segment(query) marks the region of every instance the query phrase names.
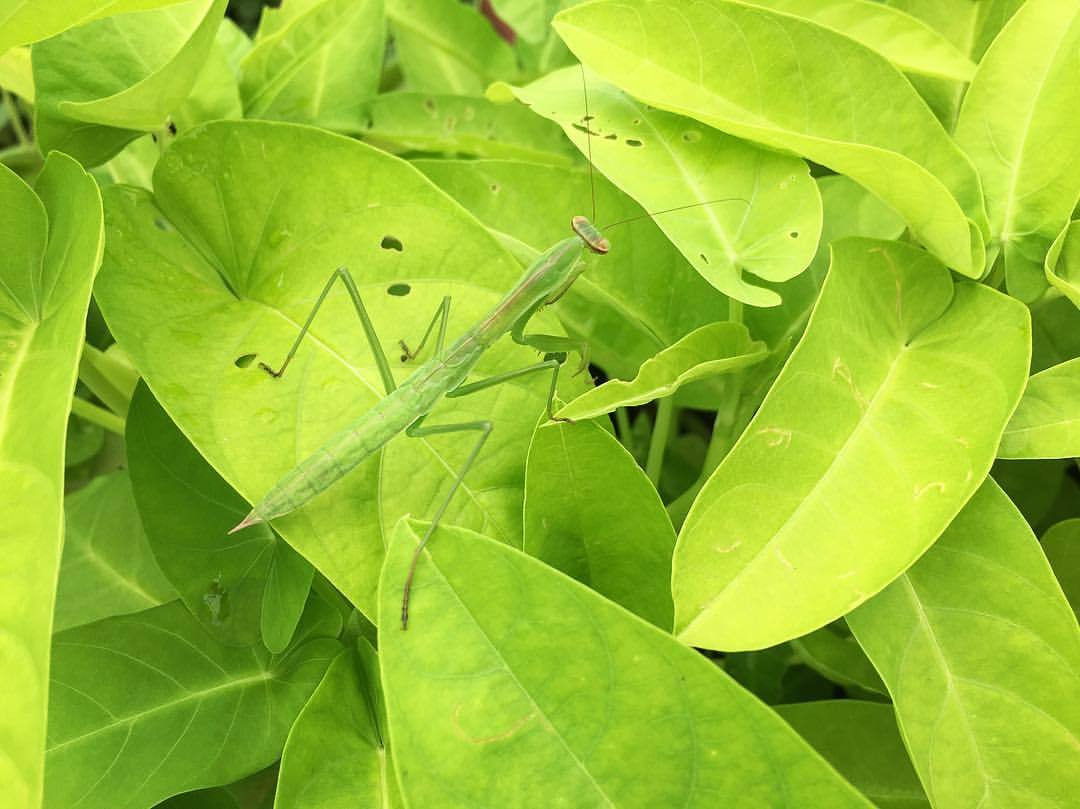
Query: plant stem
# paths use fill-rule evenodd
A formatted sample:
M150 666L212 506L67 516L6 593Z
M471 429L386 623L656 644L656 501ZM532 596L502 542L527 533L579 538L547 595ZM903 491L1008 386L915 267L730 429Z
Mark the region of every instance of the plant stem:
M647 476L654 485L658 485L662 469L664 456L675 408L673 396L668 396L658 402L657 413L651 437L645 469Z
M29 136L22 122L21 115L13 98L9 92L5 90L0 90L2 97L3 104L9 115L15 135L20 145L27 145L30 141Z
M729 315L728 320L733 323L743 323L743 312L744 306L742 302L733 298L729 298Z
M111 412L76 396L72 402L71 412L88 421L123 437L125 424L123 419Z
M633 442L632 430L627 409L624 407L618 407L615 411L615 423L617 435L620 441L627 450L633 453L632 440Z

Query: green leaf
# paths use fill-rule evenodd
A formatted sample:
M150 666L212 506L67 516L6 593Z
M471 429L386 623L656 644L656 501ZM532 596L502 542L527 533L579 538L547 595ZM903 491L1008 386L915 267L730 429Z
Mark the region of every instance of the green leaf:
M943 3L938 0L886 0L887 4L923 21L941 34L975 63L979 62L992 40L1024 0L964 0L958 3ZM954 128L967 83L909 74L908 78L934 111L949 132Z
M831 681L846 687L856 687L868 692L885 694L887 690L868 659L851 635L843 636L829 627L825 627L789 642L803 663Z
M525 554L459 528L440 528L417 568L408 631L400 631L401 584L419 538L416 524L403 518L394 531L380 590L380 660L397 772L409 805L477 808L522 805L522 784L528 784L528 805L629 807L802 806L870 806L783 723L708 661L659 630ZM531 625L551 628L544 633L520 631Z
M1075 699L1080 663L1080 631L1032 533L1019 513L993 481L986 482L936 543L908 572L848 617L848 623L890 690L905 741L927 794L935 807L1073 807L1080 784L1080 701Z
M211 49L227 0L191 0L165 8L119 15L81 26L34 46L32 56L37 99L35 123L41 150L64 150L88 165L98 165L116 154L139 133L164 129L169 114L177 110L188 96Z
M560 8L575 4L581 0L492 0L491 5L499 16L513 29L515 33L526 41L535 43L543 41L551 31L551 19Z
M284 650L291 640L301 617L303 606L309 592L314 574L314 568L286 542L278 541L274 544L260 611L260 634L263 642L270 651L278 653Z
M787 343L794 344L802 334L827 272L831 245L834 241L851 236L890 239L898 238L904 230L903 220L886 204L850 179L841 175L830 175L817 179L823 210L823 222L817 250L808 268L793 279L773 287L783 300L779 306L767 308L749 308L744 311L744 320L754 337L765 340L772 349Z
M658 494L634 459L611 434L596 422L540 424L535 432L527 461L523 550L577 580L666 631L672 626L673 609L669 584L675 533Z
M511 88L514 94L539 114L557 122L584 155L607 177L649 211L660 212L654 220L698 272L717 289L736 299L759 307L779 304L780 296L743 278L743 272L777 283L801 273L813 256L821 228L821 200L806 165L802 160L767 151L679 116L650 108L596 77L573 66L553 73L523 88ZM589 117L586 122L583 81L587 84Z
M704 0L689 6L669 0L605 0L570 8L556 16L555 27L582 61L645 103L694 118L736 136L807 157L859 182L892 206L904 218L914 235L947 265L970 277L983 274L986 219L977 173L902 75L879 55L844 36L798 18L723 0ZM837 82L837 64L842 64L847 81Z
M558 128L517 105L496 104L486 99L461 96L395 92L379 95L364 107L362 125L355 128L367 141L391 151L439 152L565 166L572 164L572 148L566 142Z
M44 3L33 0L7 0L0 12L0 54L15 45L24 45L49 38L70 28L112 15L153 9L176 4L179 0L50 0Z
M891 705L850 699L820 701L777 706L778 713L833 766L881 809L931 809L905 749Z
M271 764L279 755L289 728L341 646L328 636L307 640L283 655L273 655L260 647L232 648L214 642L178 601L134 615L116 617L58 634L54 642L54 662L50 695L45 807L127 809L149 806L169 796L198 787L226 784Z
M1056 523L1042 536L1041 545L1061 588L1074 613L1080 618L1080 520L1075 518Z
M280 10L268 9L264 14L264 25L287 14L287 19L270 24L278 26L267 36L261 35L241 64L242 76L241 89L247 117L296 121L337 129L355 128L363 103L377 92L385 47L385 27L382 0L291 0Z
M229 645L252 646L262 638L271 651L280 651L286 644L302 611L311 579L310 566L291 566L274 571L282 542L264 525L240 537L226 539L226 532L248 512L248 504L206 462L158 404L145 385L139 385L127 419L127 450L135 497L157 561L191 613L216 640ZM261 629L277 629L264 635Z
M688 644L722 650L759 648L810 632L847 612L885 586L927 549L975 490L989 470L1001 433L1023 390L1029 358L1030 324L1026 306L980 284L953 284L946 269L928 254L905 244L849 238L833 245L833 264L806 332L747 430L704 487L682 527L673 568L677 634Z
M237 79L229 63L228 49L233 41L233 29L229 20L222 20L210 49L187 98L171 114L170 119L179 133L202 123L214 120L241 118L243 112ZM160 154L160 147L154 150Z
M274 765L262 771L229 785L187 792L173 797L157 805L154 809L273 809L278 766Z
M487 20L474 7L451 0L386 0L386 12L391 24L396 53L410 90L461 95L480 95L490 81L512 77L516 72L515 56L509 45L501 39Z
M371 352L345 289L334 288L288 373L276 380L259 368L259 361L280 364L335 267L350 266L400 382L417 364L399 362L398 340L418 340L443 296L453 296L448 334L454 338L482 318L520 277L520 268L473 218L405 162L349 139L301 126L264 122L220 122L179 136L156 167L153 194L116 186L107 191L109 247L96 295L110 328L173 419L228 484L253 503L334 433L362 417L384 395ZM300 511L275 522L273 527L359 608L372 617L386 531L402 513L431 514L472 448L473 438L450 435L421 440L400 437ZM548 380L534 374L494 390L440 404L432 423L490 419L496 427L479 462L445 516L519 545L525 451L547 395ZM536 353L505 340L488 349L474 373L476 379L535 363ZM225 543L224 526L216 522L204 541ZM534 323L542 332L559 328L549 315ZM152 277L144 271L149 262L158 269Z
M1023 396L1004 433L998 453L998 457L1015 459L1068 458L1080 456L1080 359L1075 359L1040 372L1030 378Z
M30 47L17 47L0 54L0 84L4 89L21 97L29 103L33 103L35 96L31 62Z
M1072 220L1061 230L1048 250L1044 265L1045 276L1050 285L1067 297L1075 306L1080 307L1080 220Z
M112 616L144 610L175 599L176 592L160 570L151 550L136 509L127 472L116 472L95 479L85 487L65 498L65 539L57 593L53 631L57 632Z
M596 208L602 221L643 217L607 234L612 246L608 256L587 258L590 266L554 308L567 329L589 340L594 361L612 376L632 379L640 364L696 328L727 316L727 299L696 274L637 205L600 176L596 177ZM479 161L417 161L415 165L492 229L511 238L536 254L570 233L569 218L591 211L590 177L586 171L518 162L485 160Z
M1080 8L1055 0L1030 0L1015 14L985 54L963 102L955 136L978 169L986 196L993 242L1003 251L1009 292L1028 302L1034 300L1047 288L1042 266L1048 247L1068 221L1080 194L1080 135L1074 125L1074 112L1080 104L1080 83L1075 80L1080 67Z
M638 405L672 395L682 386L693 381L740 370L761 361L767 354L766 344L751 339L746 327L738 323L718 322L698 328L642 364L633 380L612 380L586 392L556 412L559 417L580 420L592 418L613 411L619 407Z
M0 243L4 246L0 263L0 487L6 504L0 530L0 691L8 696L0 716L0 788L9 805L35 807L40 804L50 637L63 531L63 478L66 432L92 283L100 261L103 241L101 202L96 184L75 161L62 154L50 154L33 190L8 169L0 165Z
M274 809L330 809L334 807L401 807L402 803L386 745L386 717L379 681L378 659L370 644L360 639L355 650L346 649L332 662L323 679L293 725L283 752Z
M976 65L946 38L921 20L884 4L863 0L748 0L753 4L801 17L850 37L878 52L901 70L911 73L966 82L971 80Z

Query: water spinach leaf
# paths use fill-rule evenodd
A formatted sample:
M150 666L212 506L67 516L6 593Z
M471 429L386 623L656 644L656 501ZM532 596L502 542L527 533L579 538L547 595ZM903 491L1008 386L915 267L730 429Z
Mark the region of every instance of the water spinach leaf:
M401 582L419 538L417 525L404 518L395 529L380 588L380 658L397 774L409 804L460 807L599 805L610 807L714 806L719 793L746 807L788 803L807 806L866 807L870 805L784 723L710 662L658 629L529 556L460 528L439 528L418 569L408 632L394 625L401 611ZM518 630L535 624L559 628L540 635ZM456 638L451 649L442 640Z
M1029 527L995 482L987 481L925 556L884 591L848 616L848 623L885 681L896 707L899 723L925 791L935 807L1040 805L1065 807L1073 803L1080 785L1080 703L1074 697L1080 677L1080 630Z
M5 517L0 528L0 637L0 690L9 696L0 718L0 784L4 784L5 798L17 806L38 806L41 798L52 620L64 525L63 494L66 432L91 289L103 248L102 206L97 186L81 166L65 155L50 154L33 189L7 168L0 165L0 240L5 248L0 270L0 491L4 492Z
M987 475L1002 433L1026 383L1031 323L1025 306L980 284L954 284L945 268L927 253L901 243L849 238L833 244L833 264L805 334L745 432L702 489L681 530L673 567L677 635L692 645L722 650L757 649L802 635L846 613L885 586L929 547Z
M728 133L777 149L793 152L851 177L891 205L904 219L915 236L946 265L969 277L981 277L985 266L984 242L989 233L981 190L975 169L901 74L881 56L849 38L799 18L727 0L706 0L688 6L669 0L602 0L561 11L553 24L582 62L645 103L690 117ZM838 84L833 69L842 62L849 80Z

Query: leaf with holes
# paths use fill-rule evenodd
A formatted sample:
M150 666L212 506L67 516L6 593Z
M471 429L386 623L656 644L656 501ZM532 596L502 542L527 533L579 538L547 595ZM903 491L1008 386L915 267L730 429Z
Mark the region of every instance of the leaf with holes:
M572 149L555 126L538 118L519 106L496 104L486 99L462 96L401 92L381 94L364 106L362 112L363 124L353 129L369 142L395 152L411 151L470 155L483 158L519 160L534 163L568 166L572 163Z
M774 282L785 281L805 269L814 254L821 228L821 199L804 161L764 150L683 117L647 107L589 72L570 67L550 74L523 88L509 88L535 112L559 123L570 139L610 179L654 215L656 222L700 274L721 292L754 306L772 306L781 302L777 293L757 285L743 274ZM588 90L588 120L583 101L583 80Z
M395 529L380 587L380 657L396 771L409 804L443 809L517 806L716 807L717 795L737 797L745 806L869 807L869 803L828 767L792 730L709 661L651 625L527 555L461 528L439 528L418 568L408 632L393 626L401 608L401 583L419 539L417 523L403 518ZM552 632L521 631L528 626L552 627ZM523 783L529 784L527 803L522 798Z
M895 242L849 239L834 243L832 266L806 332L745 432L702 489L682 527L673 568L677 636L689 644L722 650L762 648L812 631L847 612L888 584L927 549L987 475L1002 433L1024 386L1030 351L1030 324L1026 306L986 287L969 283L954 285L946 268L922 250Z
M974 169L903 76L881 56L849 38L799 18L727 0L704 0L688 5L670 0L602 0L564 10L554 19L557 30L584 63L646 104L685 115L739 137L803 156L853 178L894 207L918 239L951 268L976 279L983 274L987 225L979 179ZM836 65L842 64L845 81L837 81Z
M1080 786L1080 702L1075 698L1080 677L1080 636L1076 621L1028 525L997 485L988 480L925 556L883 592L848 616L849 625L880 673L895 703L900 726L926 792L935 807L1073 806Z
M108 248L97 296L111 329L170 416L226 482L252 503L345 424L359 420L384 395L369 346L344 289L333 290L288 373L276 380L260 369L259 362L280 363L335 267L351 268L400 382L417 364L400 362L398 340L418 340L443 296L453 297L449 334L454 337L479 320L518 279L521 269L470 215L403 161L345 138L285 123L214 123L177 139L154 171L154 194L118 186L107 191ZM371 617L385 540L382 530L403 513L429 514L455 478L471 448L472 438L450 435L424 439L398 438L302 510L274 522L275 529ZM525 450L546 396L547 381L534 374L484 393L441 403L433 416L435 423L490 419L496 427L484 453L447 513L447 520L475 526L519 545ZM535 352L503 341L487 352L474 374L478 378L535 362ZM149 261L160 269L153 279L143 271ZM558 326L541 318L538 328L550 331ZM266 173L267 160L280 170Z

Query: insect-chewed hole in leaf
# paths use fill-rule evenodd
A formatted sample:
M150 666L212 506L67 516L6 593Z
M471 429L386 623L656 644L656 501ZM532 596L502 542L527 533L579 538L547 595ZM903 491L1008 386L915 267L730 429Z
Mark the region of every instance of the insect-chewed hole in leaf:
M423 103L424 108L430 113L434 115L437 109L435 100L432 98L426 98Z
M644 145L642 141L635 139L627 139L626 142L627 145L633 147L641 147Z
M247 368L251 365L257 355L253 353L249 353L240 356L235 359L234 364L237 368Z
M694 143L700 141L702 136L700 132L695 130L688 130L682 133L682 140L687 143Z
M618 138L617 134L616 133L612 133L610 134L605 136L604 140L617 140Z
M390 250L394 250L398 252L403 252L403 244L401 240L391 235L385 235L381 241L380 245L383 249Z
M408 295L411 291L411 286L406 283L394 283L387 288L387 293L392 296L401 297Z
M594 137L599 137L600 135L599 131L594 131L587 126L580 124L575 122L570 125L576 130L584 134Z
M490 185L490 189L493 194L497 194L500 190L500 186L496 183L493 183Z
M636 118L632 120L632 124L635 126L639 126L641 122L641 120L637 118Z
M166 220L160 217L154 217L154 224L156 228L162 231L169 232L173 230L171 224Z
M364 124L365 128L369 130L373 128L374 124L373 118L369 116L365 118Z
M709 264L709 260L707 256L703 253L699 253L700 257L705 264Z
M799 235L798 231L791 231L789 234L789 238L793 239L797 239Z

